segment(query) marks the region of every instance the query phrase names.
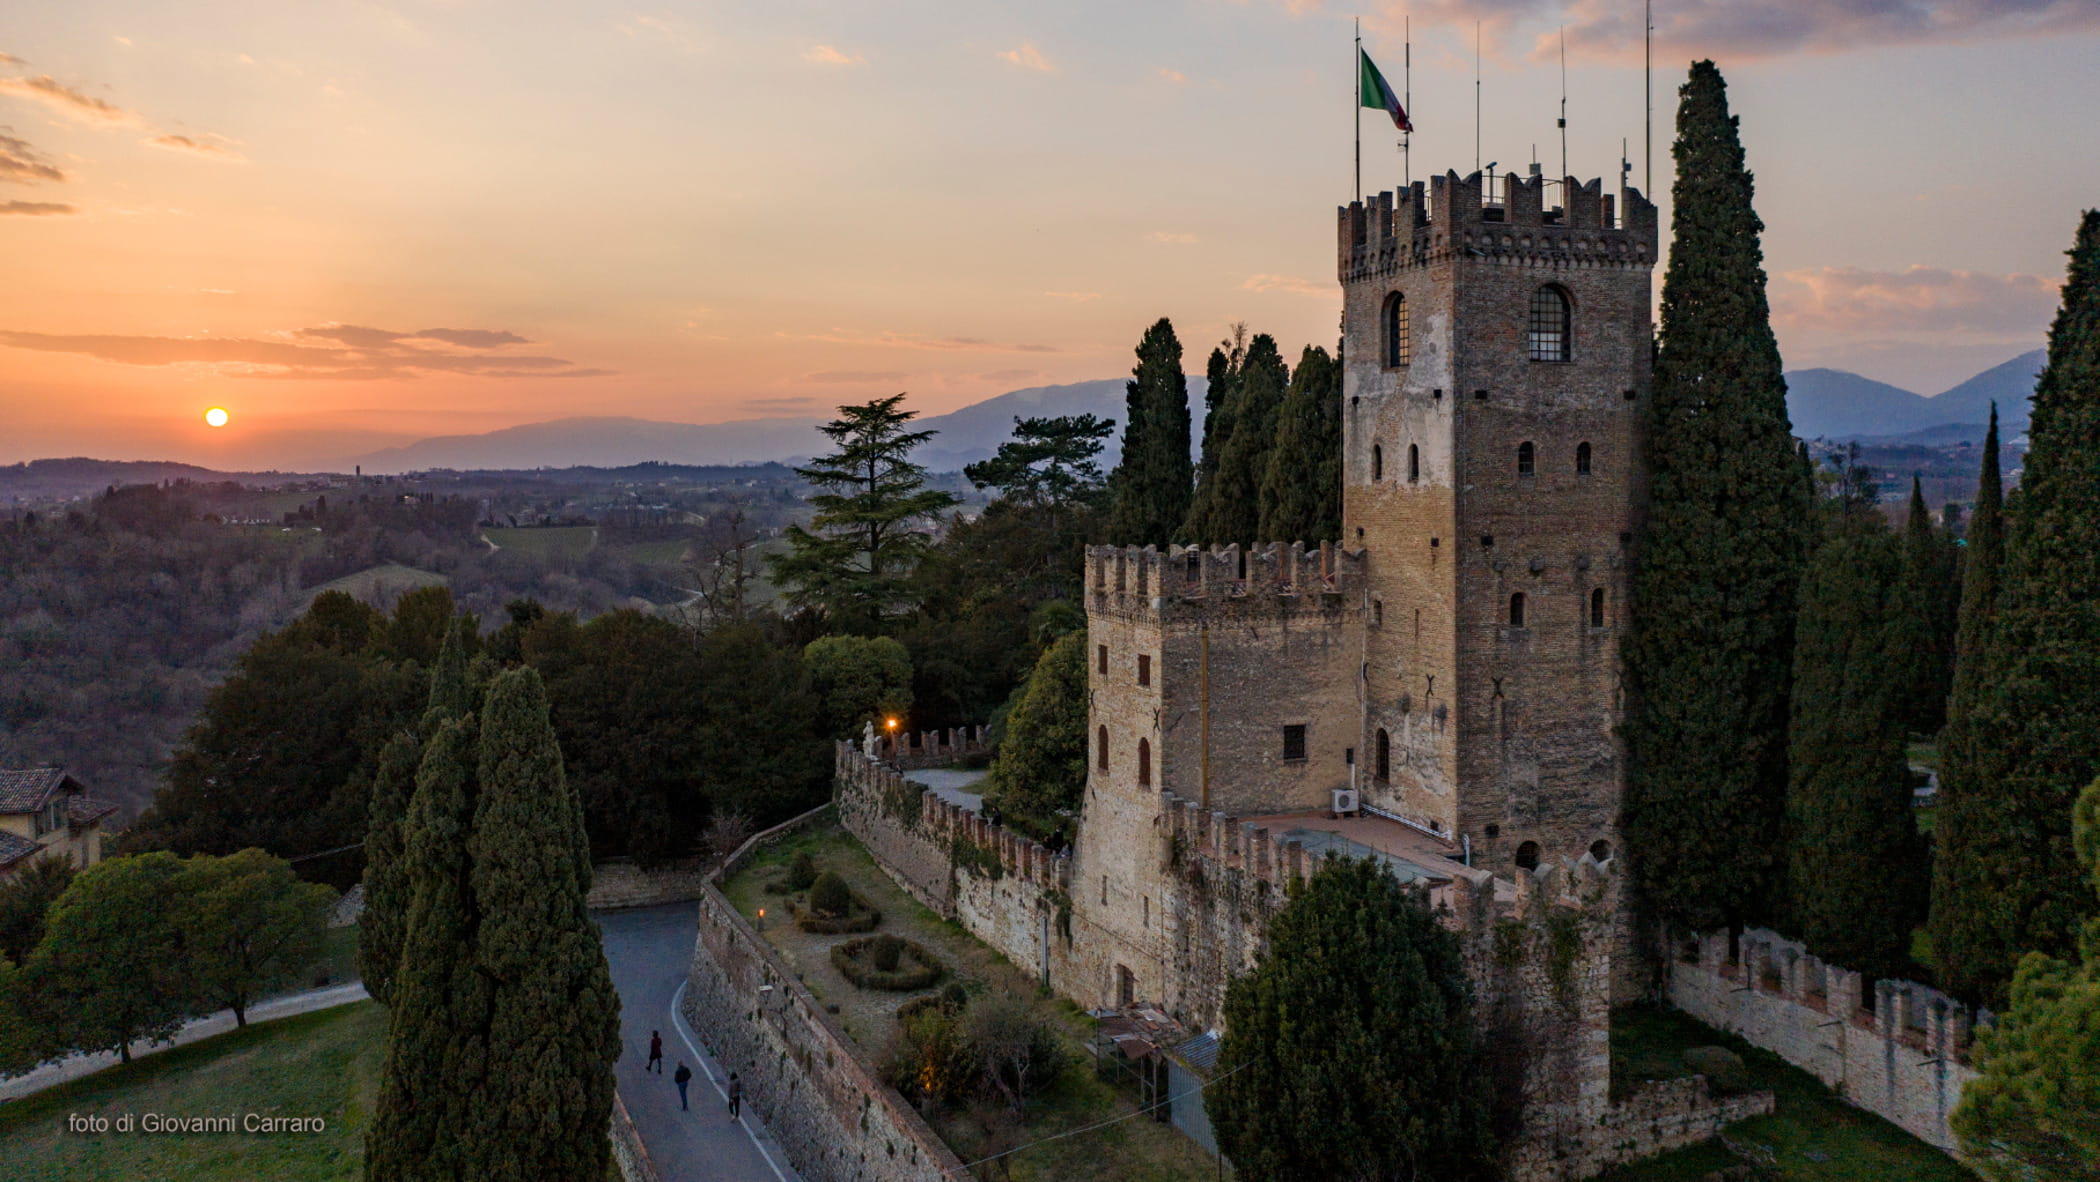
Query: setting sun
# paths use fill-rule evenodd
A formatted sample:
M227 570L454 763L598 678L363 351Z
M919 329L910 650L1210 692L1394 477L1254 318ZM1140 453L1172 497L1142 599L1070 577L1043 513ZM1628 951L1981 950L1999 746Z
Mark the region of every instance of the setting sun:
M230 417L228 411L219 407L213 407L204 412L204 419L207 424L215 428L225 426L228 422Z

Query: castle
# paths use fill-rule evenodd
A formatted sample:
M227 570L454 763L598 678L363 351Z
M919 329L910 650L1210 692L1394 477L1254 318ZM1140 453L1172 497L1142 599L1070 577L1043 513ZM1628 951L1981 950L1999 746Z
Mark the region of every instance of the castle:
M1181 992L1153 915L1171 884L1140 836L1159 829L1162 793L1280 832L1317 833L1320 847L1381 854L1406 877L1432 885L1613 859L1624 776L1618 651L1630 549L1642 502L1641 436L1652 350L1650 295L1658 232L1655 207L1637 191L1562 180L1554 207L1544 178L1446 176L1338 210L1338 270L1343 289L1343 541L1333 544L1091 549L1087 564L1092 764L1073 871L1096 928L1117 949L1094 993L1106 1003L1143 995L1175 1005Z

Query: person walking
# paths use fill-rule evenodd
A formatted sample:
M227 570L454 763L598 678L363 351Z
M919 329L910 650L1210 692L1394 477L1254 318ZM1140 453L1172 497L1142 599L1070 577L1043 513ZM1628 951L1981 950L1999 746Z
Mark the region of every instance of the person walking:
M656 1073L661 1074L663 1070L662 1064L663 1060L662 1041L659 1032L652 1031L647 1062L645 1066L645 1071L653 1069Z
M688 1086L692 1076L690 1069L681 1061L673 1075L673 1081L677 1087L680 1097L682 1111L688 1110L687 1096Z
M733 1121L739 1119L742 1093L743 1089L739 1075L733 1071L729 1077L727 1088L729 1114Z

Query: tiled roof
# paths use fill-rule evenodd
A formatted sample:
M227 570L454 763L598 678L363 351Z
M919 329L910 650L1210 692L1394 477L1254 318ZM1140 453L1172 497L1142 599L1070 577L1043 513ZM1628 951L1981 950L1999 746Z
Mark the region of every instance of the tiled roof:
M34 812L44 804L65 778L63 768L45 767L19 770L0 769L0 814L14 814Z
M8 867L40 851L43 847L38 843L19 836L10 832L0 831L0 868Z
M83 827L91 825L116 812L120 808L117 804L78 792L67 801L69 824Z

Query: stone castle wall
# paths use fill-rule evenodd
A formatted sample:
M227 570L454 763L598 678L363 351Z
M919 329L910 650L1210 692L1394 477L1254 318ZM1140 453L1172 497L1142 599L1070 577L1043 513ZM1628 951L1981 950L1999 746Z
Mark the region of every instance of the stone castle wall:
M1740 938L1740 959L1730 962L1725 932L1699 936L1669 969L1668 998L1676 1007L1714 1027L1730 1031L1810 1072L1852 1103L1878 1115L1952 1155L1959 1146L1947 1123L1964 1087L1979 1074L1971 1064L1972 1025L1967 1007L1928 987L1907 981L1866 981L1860 974L1822 963L1799 944L1755 928Z
M795 829L830 817L828 805L753 838L723 864L699 899L698 933L684 1001L684 1013L726 1068L741 1074L746 1102L766 1123L801 1176L811 1182L933 1182L966 1176L962 1164L912 1107L860 1059L855 1045L790 969L717 888L756 847Z

